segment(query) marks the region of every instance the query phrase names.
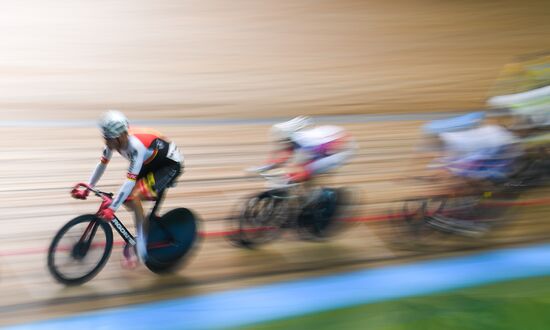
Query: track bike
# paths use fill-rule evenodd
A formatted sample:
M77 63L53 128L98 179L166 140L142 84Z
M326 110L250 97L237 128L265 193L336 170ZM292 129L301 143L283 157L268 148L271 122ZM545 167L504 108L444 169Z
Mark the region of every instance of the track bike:
M113 228L122 238L129 248L135 248L137 243L135 238L117 216L110 222L103 221L95 214L85 214L68 221L55 235L48 249L47 263L49 271L57 281L66 285L77 285L87 282L97 275L105 265L109 258L113 245ZM175 271L188 258L198 241L197 218L188 208L176 208L159 217L150 217L146 244L147 256L143 264L154 273L165 273ZM99 210L109 206L114 195L91 187L86 184L80 183L75 187L82 187L90 191L102 200ZM154 214L163 197L163 193L158 198L151 214Z
M301 239L312 240L321 240L333 234L337 228L336 220L343 210L346 198L346 191L342 189L329 188L325 187L309 188L302 183L282 183L282 177L280 173L258 173L261 177L268 181L268 186L273 188L249 196L242 202L238 204L238 210L232 213L229 220L231 234L227 236L230 242L240 247L252 248L269 242L279 237L285 229L295 229Z
M480 237L490 232L491 229L502 225L512 218L514 204L523 191L523 186L517 186L514 181L508 181L495 186L491 189L467 195L439 195L426 197L412 198L403 202L400 214L393 214L391 217L400 231L415 240L422 240L434 231L468 237Z

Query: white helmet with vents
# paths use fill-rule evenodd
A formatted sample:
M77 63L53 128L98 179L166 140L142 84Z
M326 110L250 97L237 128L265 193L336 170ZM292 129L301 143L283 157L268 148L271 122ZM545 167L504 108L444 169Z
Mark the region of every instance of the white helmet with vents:
M114 110L111 110L104 113L101 117L99 122L99 126L104 137L108 139L119 138L123 133L128 132L129 123L125 115L118 111Z
M272 126L270 131L271 135L274 140L285 140L291 138L292 134L307 127L312 125L313 121L310 117L304 116L298 116L288 121L276 124Z

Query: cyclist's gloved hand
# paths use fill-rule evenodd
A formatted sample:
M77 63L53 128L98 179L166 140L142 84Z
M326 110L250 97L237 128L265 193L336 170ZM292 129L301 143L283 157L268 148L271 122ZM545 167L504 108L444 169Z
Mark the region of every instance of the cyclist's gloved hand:
M113 220L115 212L110 208L104 208L98 212L98 217L99 217L107 221L109 221Z
M85 200L89 194L89 190L87 189L79 190L78 188L74 188L71 192L72 197L76 199L80 199Z

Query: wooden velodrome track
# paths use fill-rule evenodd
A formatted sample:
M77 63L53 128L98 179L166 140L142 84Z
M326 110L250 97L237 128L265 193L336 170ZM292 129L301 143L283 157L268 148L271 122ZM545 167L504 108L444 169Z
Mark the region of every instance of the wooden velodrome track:
M70 199L70 185L87 179L103 147L97 130L91 123L105 108L118 107L132 119L161 119L210 118L200 125L164 125L157 128L177 142L186 157L186 172L168 194L163 210L185 205L201 215L203 233L219 232L225 228L222 220L241 197L264 187L261 180L245 176L243 168L262 162L268 150L266 124L238 122L226 126L218 122L228 118L268 118L307 114L409 113L480 108L498 70L517 55L543 50L550 31L549 6L543 1L492 3L438 3L431 1L398 1L390 5L383 2L343 1L338 2L280 1L264 4L253 1L164 1L162 6L144 1L98 1L84 5L60 0L53 5L31 0L0 5L1 41L8 51L0 51L0 113L2 120L0 145L2 166L0 197L2 208L0 242L0 326L113 306L190 295L296 277L437 256L441 249L417 251L397 248L391 242L397 238L386 223L357 223L328 244L301 242L290 237L255 251L238 250L219 237L206 236L193 259L175 276L157 277L142 267L132 272L119 268L120 248L115 248L107 267L91 282L78 288L64 288L53 281L45 267L45 250L57 229L74 216L96 210L97 204L93 198L85 202ZM413 160L422 121L392 121L388 122L360 122L344 125L357 139L360 147L354 160L326 180L332 185L353 187L358 194L354 216L380 215L399 205L398 201L434 188L407 179L419 173ZM550 237L550 224L546 221L547 206L520 208L515 221L482 241L451 239L437 241L451 249L480 248L545 240ZM128 165L116 155L100 185L116 191ZM545 198L545 191L538 189L525 198ZM121 210L121 217L131 224L128 214Z

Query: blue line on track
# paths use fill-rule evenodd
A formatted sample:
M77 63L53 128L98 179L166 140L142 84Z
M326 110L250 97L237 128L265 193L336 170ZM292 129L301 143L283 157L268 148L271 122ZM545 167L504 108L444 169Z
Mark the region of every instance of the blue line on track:
M550 275L550 243L528 247L490 251L472 255L364 270L341 274L299 280L184 298L104 310L7 328L15 330L26 329L32 330L57 329L118 329L127 327L134 329L201 329L224 328L268 321L338 308L426 294L467 287L523 278Z
M347 124L354 123L381 122L404 121L431 120L457 116L466 112L435 112L433 113L401 114L385 115L360 115L362 114L315 116L314 118L317 123ZM225 119L182 119L182 118L150 120L131 120L131 124L138 125L171 126L182 126L231 125L268 125L290 119L290 117L274 117L272 118L265 118L247 119L239 118L233 119L229 118ZM69 128L86 127L95 127L98 121L90 120L4 120L0 122L0 127L39 128L58 128L65 127ZM487 114L489 117L500 116L503 114L496 111L492 111Z

